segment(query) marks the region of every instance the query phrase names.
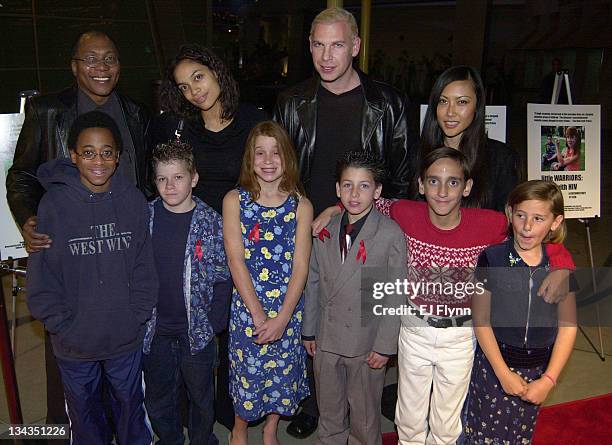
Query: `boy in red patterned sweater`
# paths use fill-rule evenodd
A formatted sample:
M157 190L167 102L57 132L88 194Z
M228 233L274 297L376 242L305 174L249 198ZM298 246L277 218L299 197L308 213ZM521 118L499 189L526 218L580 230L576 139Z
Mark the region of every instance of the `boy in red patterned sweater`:
M423 286L409 295L410 312L402 318L398 350L398 400L395 417L400 444L455 444L461 432L461 409L467 393L476 342L471 325L469 311L471 293L478 291L470 282L471 271L475 266L480 252L489 245L501 242L506 238L508 224L504 214L490 210L461 207L462 198L469 195L472 185L467 160L461 152L445 146L430 152L423 160L419 181L419 192L425 196L426 202L400 200L390 204L389 213L405 232L408 249L408 269L410 284ZM571 258L562 245L548 245L547 252L556 268L574 268Z

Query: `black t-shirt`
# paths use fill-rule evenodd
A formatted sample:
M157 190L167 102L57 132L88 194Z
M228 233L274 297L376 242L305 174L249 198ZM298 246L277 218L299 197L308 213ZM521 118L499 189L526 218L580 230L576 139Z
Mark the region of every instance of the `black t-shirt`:
M175 213L168 211L160 200L155 204L152 237L155 264L159 280L159 294L157 308L157 318L156 333L160 335L185 335L188 331L187 318L183 285L183 276L186 245L194 209L185 213Z
M182 134L180 139L192 145L199 179L193 193L220 214L222 210L222 202L226 193L237 185L245 145L249 132L257 123L267 119L266 113L251 105L241 104L234 117L233 121L225 128L217 133L206 129L201 118L186 120ZM151 134L149 143L151 151L158 144L175 138L175 134L180 118L171 113L164 113L155 119L151 125Z
M335 174L337 161L342 158L345 152L361 148L361 132L364 98L361 85L349 91L338 95L330 92L321 86L317 93L317 114L315 148L311 170L310 181L306 191L313 205L315 218L323 210L337 202L337 197L335 187Z

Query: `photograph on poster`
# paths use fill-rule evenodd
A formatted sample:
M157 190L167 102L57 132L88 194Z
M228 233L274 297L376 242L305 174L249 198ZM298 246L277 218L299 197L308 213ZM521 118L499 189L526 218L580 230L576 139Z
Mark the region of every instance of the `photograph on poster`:
M585 171L585 148L584 127L580 126L541 126L541 152L542 160L541 171Z
M601 154L601 111L599 105L570 105L528 104L527 122L528 136L528 178L556 182L563 194L566 219L597 217L601 215Z

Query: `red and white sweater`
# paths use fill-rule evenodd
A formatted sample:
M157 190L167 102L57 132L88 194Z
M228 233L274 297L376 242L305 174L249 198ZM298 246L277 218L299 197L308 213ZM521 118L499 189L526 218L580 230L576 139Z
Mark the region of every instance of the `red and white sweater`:
M449 230L442 230L433 225L430 219L426 202L403 200L393 201L379 198L376 205L381 212L396 221L405 233L408 255L408 277L410 281L453 283L470 281L479 256L483 249L490 245L500 243L507 237L508 225L506 216L502 213L487 209L469 208L461 208L461 220L458 226ZM456 295L429 295L420 293L412 299L412 304L418 306L422 305L445 304L455 307L467 307L470 303L470 298L460 298ZM570 254L562 244L547 244L546 248L552 268L574 269L574 265Z

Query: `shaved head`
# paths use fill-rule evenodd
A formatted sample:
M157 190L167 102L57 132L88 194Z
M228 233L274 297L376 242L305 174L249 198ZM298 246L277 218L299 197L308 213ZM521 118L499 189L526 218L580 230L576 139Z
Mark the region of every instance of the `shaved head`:
M101 31L97 30L89 30L80 34L75 41L74 45L73 45L71 54L71 58L74 58L78 54L79 48L82 42L93 38L98 37L104 38L110 41L116 52L118 53L117 47L113 39L107 34Z

